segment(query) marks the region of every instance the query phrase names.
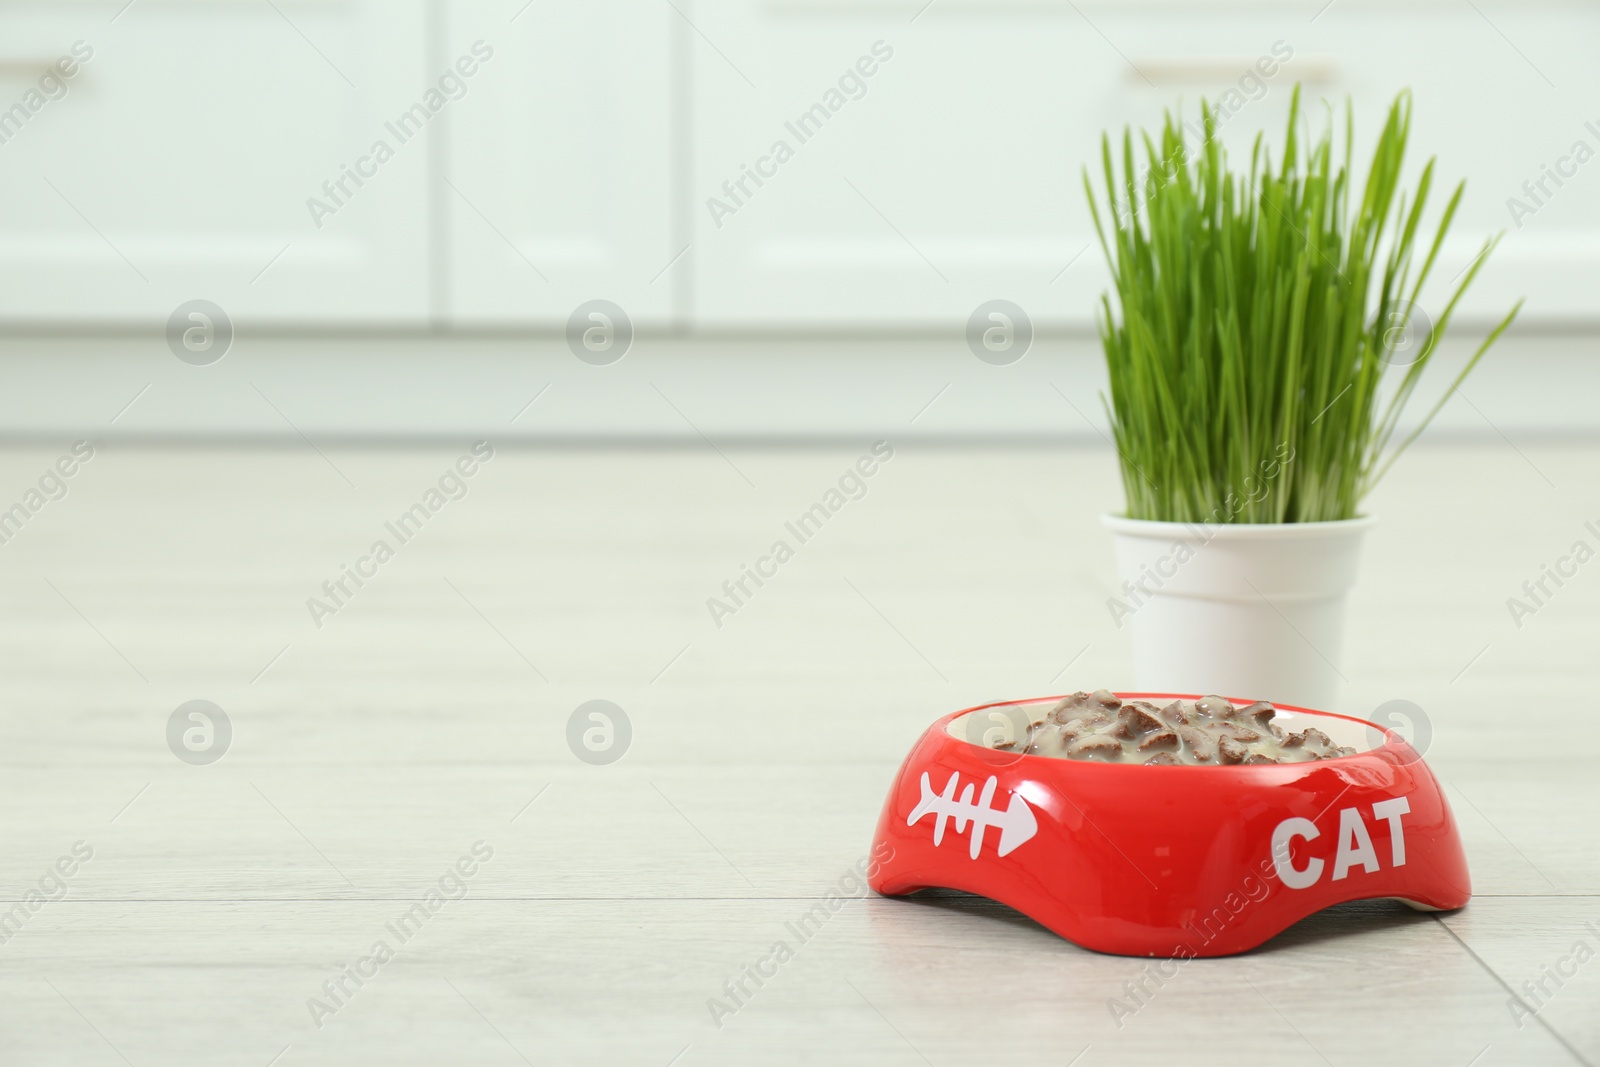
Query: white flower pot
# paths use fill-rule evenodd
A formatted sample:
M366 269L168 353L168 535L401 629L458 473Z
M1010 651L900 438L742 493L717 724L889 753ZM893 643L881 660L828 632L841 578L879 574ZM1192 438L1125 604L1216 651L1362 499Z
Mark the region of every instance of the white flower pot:
M1101 521L1112 531L1123 588L1106 605L1119 627L1132 631L1135 688L1150 692L1209 693L1243 699L1259 699L1337 711L1342 681L1341 664L1346 596L1355 581L1362 538L1375 520L1365 517L1344 521L1280 524L1196 524L1133 520L1106 514Z

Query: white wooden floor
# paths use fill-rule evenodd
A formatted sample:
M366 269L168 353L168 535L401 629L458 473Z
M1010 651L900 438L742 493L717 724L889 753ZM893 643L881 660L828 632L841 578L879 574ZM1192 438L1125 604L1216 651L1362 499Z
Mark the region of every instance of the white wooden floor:
M1094 515L1118 502L1111 455L1101 449L959 449L910 444L719 629L705 602L758 557L868 448L500 451L336 614L315 626L305 602L361 555L467 448L103 449L0 550L5 669L0 680L0 895L23 910L0 950L0 1063L10 1065L703 1064L1519 1064L1600 1063L1600 782L1593 749L1600 676L1600 562L1589 562L1518 629L1505 602L1580 538L1600 548L1600 447L1498 440L1418 449L1381 491L1348 645L1349 712L1401 697L1423 707L1433 734L1428 754L1455 802L1479 894L1465 911L1433 918L1379 902L1325 912L1243 958L1191 962L1120 1029L1107 1006L1144 965L1080 950L1006 909L967 898L853 900L803 945L785 928L862 858L893 769L924 725L946 710L992 699L1128 684L1128 649L1103 607L1113 585L1110 546ZM207 766L182 763L167 746L168 716L191 699L214 700L233 726L227 754ZM616 702L631 720L631 748L609 766L580 762L566 741L573 709L595 698ZM479 842L494 853L403 945L389 928ZM735 1013L714 1022L707 1002L780 939L796 954ZM0 450L0 511L22 497L64 445ZM336 1003L322 989L382 939L395 955ZM93 857L75 866L63 899L50 871L80 843ZM1539 1013L1517 1022L1513 991Z

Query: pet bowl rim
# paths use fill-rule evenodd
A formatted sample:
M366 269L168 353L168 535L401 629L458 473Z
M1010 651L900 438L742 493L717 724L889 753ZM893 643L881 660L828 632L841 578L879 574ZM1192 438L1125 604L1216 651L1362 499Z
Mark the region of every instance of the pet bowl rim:
M1384 743L1344 756L1282 764L1157 765L1153 767L1136 763L1113 763L1095 760L1080 760L1033 754L1003 752L960 736L949 728L959 717L988 709L1058 701L1071 694L1058 695L989 702L949 713L937 719L929 729L982 752L1008 758L1007 766L1029 760L1032 764L1065 765L1081 768L1094 767L1117 773L1127 770L1202 771L1210 773L1260 773L1277 778L1286 770L1303 770L1332 765L1339 765L1389 752L1406 764L1423 762L1422 754L1415 751L1403 737L1388 728L1359 717L1268 700L1276 710L1348 721L1382 734ZM1134 691L1128 692L1112 691L1120 700L1198 700L1209 694ZM1224 695L1232 704L1243 706L1256 702Z

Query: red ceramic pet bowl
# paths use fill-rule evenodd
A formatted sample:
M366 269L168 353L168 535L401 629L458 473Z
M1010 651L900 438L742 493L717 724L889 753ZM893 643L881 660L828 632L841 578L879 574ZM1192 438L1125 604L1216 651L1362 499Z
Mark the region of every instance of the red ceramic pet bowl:
M1294 731L1313 725L1356 754L1311 762L1272 765L1164 766L1096 762L999 751L982 742L985 731L1042 718L1059 697L985 705L942 717L923 734L898 772L877 826L873 855L887 856L869 881L875 892L895 896L934 886L967 891L1005 903L1075 944L1110 954L1183 958L1231 955L1261 944L1308 915L1343 901L1394 897L1422 911L1462 908L1470 897L1470 878L1455 822L1438 780L1401 736L1360 719L1280 705L1274 722ZM1118 697L1164 702L1193 695L1129 693Z

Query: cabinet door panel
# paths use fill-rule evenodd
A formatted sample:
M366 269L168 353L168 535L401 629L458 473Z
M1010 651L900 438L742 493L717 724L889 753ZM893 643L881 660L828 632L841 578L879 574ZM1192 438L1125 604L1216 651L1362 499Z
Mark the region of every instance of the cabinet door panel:
M1404 87L1414 89L1413 174L1436 152L1440 179L1468 178L1468 192L1436 275L1444 282L1468 264L1486 235L1511 231L1463 311L1481 323L1526 292L1530 318L1592 317L1588 296L1600 281L1600 198L1579 186L1600 180L1584 171L1532 217L1511 218L1506 200L1581 140L1600 153L1600 112L1585 113L1583 101L1600 97L1600 71L1584 54L1600 30L1600 11L1571 3L1451 5L1343 0L1313 20L1299 8L1247 3L1185 5L1159 2L838 4L819 0L703 0L695 6L693 243L695 315L708 325L790 324L884 326L963 323L980 302L1002 297L1019 303L1038 324L1088 327L1108 278L1084 198L1081 173L1087 165L1099 187L1101 131L1157 127L1167 107L1198 117L1198 98L1237 93L1221 137L1243 169L1256 131L1279 143L1292 87L1300 80L1308 97L1356 103L1358 169L1364 169L1387 103ZM847 74L877 41L894 52L868 79ZM1265 79L1251 73L1262 59L1274 72Z
M1073 144L1060 102L1090 98L1100 85L1116 84L1117 57L1061 62L1060 52L1077 47L1057 15L1034 8L954 6L945 14L935 5L912 24L916 8L882 5L700 3L694 17L706 36L693 42L696 97L694 198L695 307L709 324L737 326L768 322L886 326L964 320L978 303L998 296L1018 300L1036 316L1067 304L1050 282L1074 254Z
M659 0L511 0L489 3L452 0L446 37L453 55L477 40L492 42L496 58L484 66L470 97L452 117L442 202L449 232L449 313L454 320L467 323L562 324L578 305L597 298L619 303L637 323L668 320L685 264L674 257L671 171L674 96L670 73L672 5Z
M270 321L421 321L428 316L426 135L404 143L384 125L423 99L433 76L424 62L424 0L137 1L21 0L0 7L0 109L12 122L0 124L0 197L8 206L0 232L0 317L76 321L162 320L181 302L204 297L237 318ZM47 66L76 46L83 58L56 98ZM371 158L380 140L394 153L380 165ZM37 111L29 108L42 84L49 89ZM347 170L371 172L360 184Z

